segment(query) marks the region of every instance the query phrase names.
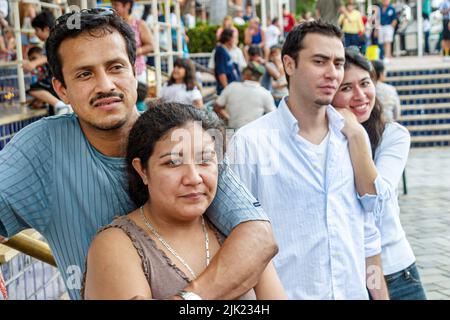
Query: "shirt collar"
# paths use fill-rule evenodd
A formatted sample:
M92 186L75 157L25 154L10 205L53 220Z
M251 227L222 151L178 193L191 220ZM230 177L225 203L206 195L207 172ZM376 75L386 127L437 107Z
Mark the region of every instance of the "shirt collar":
M243 83L250 86L254 86L255 87L260 86L260 83L256 81L248 80L244 80Z
M280 102L278 109L280 114L281 120L285 127L291 132L297 134L299 130L299 124L297 120L293 115L287 104L288 95ZM345 124L345 121L342 115L332 106L328 104L326 112L329 122L329 127L334 129L339 132L341 131Z

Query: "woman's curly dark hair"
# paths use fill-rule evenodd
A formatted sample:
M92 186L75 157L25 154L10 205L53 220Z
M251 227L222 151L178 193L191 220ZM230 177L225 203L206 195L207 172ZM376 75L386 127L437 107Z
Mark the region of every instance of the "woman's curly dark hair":
M146 169L147 163L153 152L156 143L163 138L172 129L184 126L190 122L200 121L204 131L213 129L218 131L224 138L224 126L222 121L214 113L198 109L192 106L178 103L163 103L159 102L149 107L151 108L142 114L134 125L129 134L126 158L127 171L128 177L128 190L130 197L138 208L149 200L149 195L147 187L143 182L141 178L132 165L133 159L139 158L144 169ZM216 150L217 144L222 142L216 141Z

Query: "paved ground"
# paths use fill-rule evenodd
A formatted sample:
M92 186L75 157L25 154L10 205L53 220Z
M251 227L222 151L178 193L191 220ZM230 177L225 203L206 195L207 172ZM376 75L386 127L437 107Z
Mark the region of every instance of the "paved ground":
M407 174L408 195L400 195L401 218L402 224L415 253L422 279L429 299L450 299L450 148L417 148L411 150L406 170ZM403 191L400 186L399 191Z

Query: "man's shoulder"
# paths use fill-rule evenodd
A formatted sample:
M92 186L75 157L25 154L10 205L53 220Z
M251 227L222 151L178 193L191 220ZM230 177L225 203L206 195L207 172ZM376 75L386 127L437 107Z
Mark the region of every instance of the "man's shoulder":
M33 144L37 138L42 141L45 137L49 137L56 133L57 134L61 134L61 132L67 132L67 130L60 130L65 129L69 126L79 125L78 122L73 114L64 114L66 115L51 116L42 118L28 125L19 131L11 142L14 143L19 143L26 144L25 142Z
M278 128L278 109L266 114L259 118L245 125L239 129L235 134L239 137L244 137L242 138L254 136L257 131L259 135L270 131Z
M46 117L40 120L50 131L63 129L65 130L69 128L79 128L79 124L77 116L73 113L70 113L66 114L58 115Z

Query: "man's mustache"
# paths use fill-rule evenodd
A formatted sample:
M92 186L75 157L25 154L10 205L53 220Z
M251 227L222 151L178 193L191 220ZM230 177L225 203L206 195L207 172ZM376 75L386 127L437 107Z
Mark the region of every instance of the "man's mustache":
M92 105L94 105L97 100L114 97L117 97L121 99L119 100L123 100L124 96L124 94L120 93L112 92L108 92L110 93L100 93L96 95L96 96L91 99L89 103Z

